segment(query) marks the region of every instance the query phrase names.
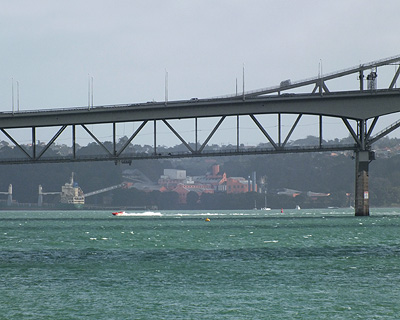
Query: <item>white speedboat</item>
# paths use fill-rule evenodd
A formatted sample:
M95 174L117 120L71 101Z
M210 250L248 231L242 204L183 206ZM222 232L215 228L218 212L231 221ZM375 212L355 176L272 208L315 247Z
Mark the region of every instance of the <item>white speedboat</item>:
M265 194L264 203L264 207L263 207L259 210L263 210L268 211L272 209L268 207L267 204L267 198Z
M121 211L117 212L113 212L111 213L115 216L126 216L143 217L161 216L163 215L159 212L146 211L144 212L130 212Z

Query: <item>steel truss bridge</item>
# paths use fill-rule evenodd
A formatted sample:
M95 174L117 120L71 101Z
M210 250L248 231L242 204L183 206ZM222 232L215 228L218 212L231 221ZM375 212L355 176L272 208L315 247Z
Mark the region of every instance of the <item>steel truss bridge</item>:
M276 86L217 98L185 100L102 106L91 106L74 108L0 113L0 130L19 152L19 157L11 159L0 158L1 164L61 162L82 161L102 161L106 160L128 162L136 159L198 157L256 154L337 151L351 150L356 153L356 170L355 215L369 215L368 174L369 163L374 159L372 144L400 126L400 121L395 121L388 127L378 133L374 130L380 117L400 112L400 89L395 88L400 72L399 66L393 73L387 87L377 89L378 68L400 64L399 55L308 79L294 82L287 79ZM318 116L319 122L319 144L311 146L292 146L289 140L304 115ZM323 138L323 120L327 117L337 118L342 122L353 140L352 144L340 145L325 144ZM225 120L232 117L236 119L235 146L231 149L214 151L207 145ZM267 148L250 148L240 144L241 128L240 123L247 117L265 138ZM184 145L185 151L173 153L160 152L157 142L157 127L161 123ZM81 155L77 143L77 127L82 128L101 148L102 152L95 155ZM55 155L48 151L67 128L71 128L72 153L66 156ZM132 144L144 128L149 126L152 128L153 144L152 150L145 152L135 152ZM329 87L331 82L350 75L358 77L357 89L349 91L331 91ZM103 143L88 126L96 124L112 124L112 143ZM193 119L194 144L189 141L179 132L180 127L171 123L184 119ZM199 130L198 119L218 118L217 122L204 140L200 142L198 138ZM117 126L125 123L136 123L136 128L122 144L117 141ZM259 119L261 115L276 114L277 128L277 138L273 139L271 133ZM37 128L52 128L58 130L45 146L37 142ZM14 137L15 129L28 129L31 133L31 142L29 146L20 144ZM289 131L283 136L282 115L294 115L294 120Z

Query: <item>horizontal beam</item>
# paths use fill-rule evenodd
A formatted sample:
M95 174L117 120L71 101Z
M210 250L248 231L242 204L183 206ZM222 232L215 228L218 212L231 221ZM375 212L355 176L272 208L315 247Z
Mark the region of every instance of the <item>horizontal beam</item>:
M378 90L374 92L360 91L354 92L326 93L322 96L309 94L302 94L286 96L272 96L260 98L249 98L244 101L235 99L205 99L169 102L167 106L163 103L155 103L93 107L89 110L85 108L60 109L20 112L16 113L6 112L0 113L0 128L6 129L15 128L46 127L54 126L111 123L135 121L182 119L187 118L216 117L237 115L287 113L292 114L305 114L329 116L359 120L364 120L400 111L400 89Z
M251 155L274 154L302 153L319 152L348 151L357 151L357 144L352 144L350 145L333 145L301 147L290 147L280 148L277 150L274 148L261 148L243 149L239 150L235 149L230 149L217 151L205 150L201 152L191 153L193 152L159 153L155 154L151 153L125 154L120 156L106 155L94 155L76 156L75 158L72 156L42 157L39 159L26 158L0 159L0 165L9 164L47 163L87 162L90 161L109 161L122 162L126 161L150 159L162 159L185 158L210 157L225 156Z

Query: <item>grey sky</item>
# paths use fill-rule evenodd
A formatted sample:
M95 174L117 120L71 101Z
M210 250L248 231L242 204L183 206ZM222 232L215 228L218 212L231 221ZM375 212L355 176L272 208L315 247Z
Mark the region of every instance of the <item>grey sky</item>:
M20 109L56 108L88 105L88 73L94 78L94 105L139 102L164 99L164 72L169 71L169 99L204 98L234 93L236 77L241 87L242 67L245 63L246 90L252 90L277 84L284 79L298 80L318 75L318 65L322 60L323 72L330 72L363 63L400 54L399 25L400 0L351 0L319 1L217 0L155 1L97 0L73 1L37 0L0 0L0 111L11 110L11 78L20 83Z

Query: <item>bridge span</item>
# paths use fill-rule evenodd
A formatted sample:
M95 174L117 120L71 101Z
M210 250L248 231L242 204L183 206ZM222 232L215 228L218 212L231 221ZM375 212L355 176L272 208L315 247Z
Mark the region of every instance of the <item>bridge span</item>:
M84 161L130 161L138 159L222 156L231 155L334 151L353 150L356 155L355 215L369 215L368 172L370 163L374 158L372 144L400 126L400 121L393 120L393 124L375 134L376 125L380 117L400 112L400 90L396 86L400 71L398 66L387 84L383 89L377 86L378 69L400 64L400 55L308 79L294 82L287 79L276 86L217 98L203 99L194 98L189 100L155 102L101 106L90 106L76 108L2 112L0 116L0 130L20 153L20 157L10 159L0 158L0 164ZM311 146L292 146L289 140L304 115L312 115L318 117L319 129L319 144ZM324 144L323 133L323 121L325 117L339 118L353 139L353 143L346 145ZM209 141L228 117L236 120L235 147L229 150L216 151L208 148ZM184 152L164 154L157 149L157 127L161 123L187 148ZM265 138L267 148L248 148L241 145L241 121L247 117ZM77 146L76 127L83 129L101 147L102 153L95 155L80 155ZM131 144L146 126L151 126L153 138L153 149L145 153L136 153ZM50 154L49 149L67 128L71 129L71 137L72 153L66 156ZM330 91L330 81L341 79L350 75L357 75L357 90ZM94 124L111 124L113 129L111 146L101 141L88 126ZM186 140L179 131L179 126L171 124L176 120L193 119L194 143ZM217 122L203 142L199 140L198 119L218 118ZM117 128L120 124L136 123L136 130L132 130L127 140L122 144L117 141ZM44 146L37 143L37 128L56 128L57 132ZM277 133L275 138L258 117L269 114L276 115ZM28 129L31 133L31 142L29 146L20 144L14 136L15 129ZM289 131L284 136L282 128L282 115L295 115L294 120Z

